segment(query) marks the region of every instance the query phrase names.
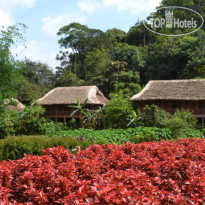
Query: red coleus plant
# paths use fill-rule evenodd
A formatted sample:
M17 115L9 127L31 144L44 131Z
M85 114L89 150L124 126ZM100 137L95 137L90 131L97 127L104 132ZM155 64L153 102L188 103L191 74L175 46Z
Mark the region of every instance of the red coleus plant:
M70 204L74 205L95 204L178 204L205 204L205 141L197 139L182 139L177 141L166 141L136 144L115 145L94 145L83 151L79 152L77 156L72 155L65 149L61 147L46 149L43 156L25 156L23 159L14 161L4 161L0 163L0 204L46 204L50 205L55 204Z

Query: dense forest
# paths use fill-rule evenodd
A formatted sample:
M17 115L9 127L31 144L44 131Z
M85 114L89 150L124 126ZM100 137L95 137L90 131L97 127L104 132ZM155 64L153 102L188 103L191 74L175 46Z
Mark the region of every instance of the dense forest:
M60 62L60 66L54 69L40 62L34 62L27 59L23 61L16 61L11 54L11 46L23 38L22 34L24 28L17 26L9 27L7 31L2 30L0 40L0 75L1 79L0 86L1 99L12 97L16 98L24 104L29 104L37 99L54 87L61 86L95 85L108 97L113 93L123 93L124 97L129 97L139 92L149 80L170 79L180 79L205 78L205 25L199 31L192 34L180 37L169 37L157 35L147 30L144 26L142 21L138 21L128 32L123 31L116 28L110 29L104 32L78 23L72 23L61 28L58 32L60 51L56 58ZM190 0L186 1L170 0L163 0L160 6L168 6L172 5L183 6L194 9L205 17L205 8L203 0Z

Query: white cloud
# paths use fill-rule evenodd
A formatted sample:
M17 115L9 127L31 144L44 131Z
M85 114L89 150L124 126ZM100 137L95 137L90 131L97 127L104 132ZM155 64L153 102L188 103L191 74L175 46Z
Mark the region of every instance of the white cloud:
M5 12L1 9L0 10L0 28L2 26L6 27L10 26L14 24L12 17L7 13Z
M7 27L15 24L16 23L12 17L12 9L19 7L21 8L28 9L34 8L37 2L38 1L43 1L45 0L8 0L0 0L0 27L2 26Z
M47 63L50 67L54 68L59 64L55 58L56 58L57 53L49 50L49 46L48 43L41 43L34 40L30 40L26 45L26 48L23 46L16 47L12 49L12 54L18 59L24 59L25 57L33 61L40 61L43 63Z
M90 1L85 0L81 0L78 2L78 6L83 12L92 13L98 10L99 9L107 8L113 6L117 8L119 10L127 10L133 14L143 12L148 12L152 11L160 4L161 0L143 0L139 1L135 0L88 0Z
M66 15L62 15L55 17L44 17L43 20L43 24L42 28L45 33L48 34L52 35L56 35L56 34L62 26L67 25L73 22L84 23L85 19L76 15L70 14L64 14Z
M143 0L139 1L133 0L103 0L103 5L106 7L111 6L115 6L119 9L117 10L128 10L132 12L130 13L136 14L134 13L147 12L152 11L157 7L155 6L159 6L159 2L160 4L161 0Z
M36 7L35 6L37 1L40 1L38 0L8 0L10 1L6 0L0 0L0 8L5 9L11 9L15 7L30 8Z
M100 2L96 0L87 0L89 1L85 0L80 1L78 2L78 6L81 10L82 11L90 14L91 13L92 13L97 9L101 7L102 7L102 6L101 2Z

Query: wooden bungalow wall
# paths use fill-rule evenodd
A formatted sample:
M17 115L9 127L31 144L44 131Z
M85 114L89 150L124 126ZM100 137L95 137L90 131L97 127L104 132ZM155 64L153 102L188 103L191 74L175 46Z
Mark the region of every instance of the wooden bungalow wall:
M158 106L171 114L178 108L179 109L183 109L193 111L193 112L196 116L201 115L205 117L205 101L169 101L160 100L156 101L142 101L136 102L137 108L139 108L142 112L146 105L150 105L154 104Z
M45 105L47 106L42 106L44 107L46 111L45 116L50 119L54 119L56 123L57 122L59 121L63 122L67 122L68 119L73 119L71 118L79 119L80 117L80 113L78 112L74 114L76 115L71 116L72 112L75 111L75 108L68 107L72 105ZM99 107L99 105L87 105L87 109L88 108L91 110L97 110Z

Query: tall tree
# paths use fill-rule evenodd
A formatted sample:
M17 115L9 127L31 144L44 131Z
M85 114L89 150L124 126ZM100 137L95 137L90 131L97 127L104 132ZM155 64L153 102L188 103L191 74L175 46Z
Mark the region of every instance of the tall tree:
M15 66L16 66L15 61L11 53L11 46L13 46L16 42L21 41L23 40L23 36L21 32L23 32L25 28L25 26L21 24L18 25L9 27L7 29L3 28L0 32L0 83L0 103L2 107L4 100L16 96L16 92L19 79L16 71Z
M25 59L27 60L18 63L18 71L21 77L22 81L23 82L19 85L18 92L18 99L22 102L26 104L30 104L32 101L36 100L41 97L48 91L54 87L56 83L55 76L55 75L52 69L46 64L39 62L35 62L28 59Z
M188 35L183 37L165 37L159 36L156 42L152 46L149 50L146 60L146 69L144 69L144 76L145 84L148 80L157 79L182 79L193 78L200 77L198 78L204 77L204 67L205 63L204 60L205 46L204 48L205 42L204 38L205 34L202 30L192 35Z
M62 68L66 68L70 71L77 75L77 77L83 79L85 75L83 63L84 60L87 52L91 52L95 49L101 49L102 47L106 48L110 46L109 41L107 37L103 31L96 29L91 29L84 25L82 25L78 23L72 23L63 27L59 30L58 35L62 38L60 38L59 42L61 49L62 49L57 57L57 59L61 62L61 66Z
M126 36L126 43L130 44L128 45L143 46L143 47L149 44L154 42L156 38L156 35L153 33L147 30L144 25L142 21L138 21L133 27L131 27Z

